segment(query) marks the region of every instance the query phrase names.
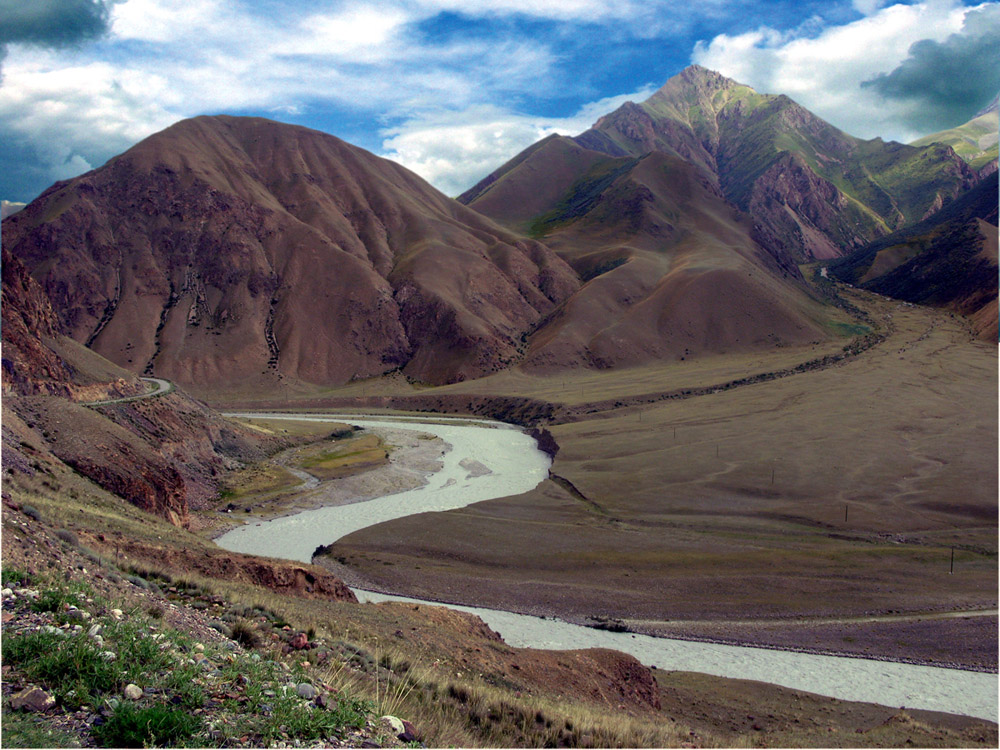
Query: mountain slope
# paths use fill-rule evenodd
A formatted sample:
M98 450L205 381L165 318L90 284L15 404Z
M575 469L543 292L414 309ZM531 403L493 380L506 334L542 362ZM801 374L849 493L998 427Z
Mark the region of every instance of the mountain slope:
M615 157L637 157L654 151L676 156L701 168L731 203L754 217L754 238L776 255L791 261L836 257L920 218L977 182L978 176L948 148L937 144L921 148L853 138L816 117L785 96L764 95L704 68L693 66L682 71L643 104L628 103L598 121L592 129L572 139L580 146ZM461 197L464 202L507 224L512 217L492 211L484 201L508 171L505 166ZM536 155L525 153L511 162L530 162Z
M912 146L925 146L937 143L951 146L958 155L967 161L973 169L980 171L998 158L998 101L996 97L992 103L968 122L955 128L929 135L912 142Z
M948 204L928 219L877 241L830 266L830 273L840 279L886 295L917 303L942 307L970 316L977 334L983 339L995 341L997 336L998 254L998 187L996 179L985 179L976 188Z
M575 139L552 137L535 145L528 157L506 165L495 180L472 199L476 208L540 239L571 264L587 284L546 320L531 338L526 366L549 369L570 365L608 367L789 344L798 344L824 339L830 313L809 297L794 264L782 263L751 240L752 227L746 216L731 206L704 171L679 157L654 151L639 157L613 157L583 146Z
M576 290L576 275L541 244L514 235L439 193L409 171L325 134L254 118L202 117L175 124L87 175L56 185L4 224L5 243L47 291L69 334L118 364L203 389L275 385L279 381L336 384L401 368L413 378L434 382L458 380L492 371L517 358L521 334Z

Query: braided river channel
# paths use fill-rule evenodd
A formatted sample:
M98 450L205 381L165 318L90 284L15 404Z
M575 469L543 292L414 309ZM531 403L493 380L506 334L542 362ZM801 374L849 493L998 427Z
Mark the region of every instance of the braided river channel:
M552 619L476 607L447 604L451 608L477 614L511 646L544 649L610 648L629 653L645 664L668 670L691 671L725 677L760 681L840 699L959 714L998 721L998 675L914 664L664 638L601 630ZM435 417L410 418L345 415L238 413L227 415L242 418L288 419L348 423L385 436L406 432L440 438L445 444L433 470L422 473L420 486L348 504L325 506L235 528L214 540L223 549L310 563L314 550L368 526L414 514L451 510L486 500L525 493L547 477L550 460L524 431L506 424L482 420ZM435 605L439 603L354 589L360 601L400 600Z

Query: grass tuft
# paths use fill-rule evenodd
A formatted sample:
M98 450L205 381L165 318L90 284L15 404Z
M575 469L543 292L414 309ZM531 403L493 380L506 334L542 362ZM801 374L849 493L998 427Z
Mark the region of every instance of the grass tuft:
M101 747L139 748L172 746L195 735L201 729L201 720L183 710L159 705L141 707L122 701L105 723L94 727L93 736Z

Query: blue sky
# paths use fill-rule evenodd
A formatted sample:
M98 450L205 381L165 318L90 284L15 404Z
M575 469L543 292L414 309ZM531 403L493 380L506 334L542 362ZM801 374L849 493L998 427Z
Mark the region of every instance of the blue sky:
M628 99L643 100L685 66L697 62L766 93L784 93L852 135L906 141L965 121L992 99L1000 85L1000 2L965 4L960 0L892 4L877 0L778 1L706 0L685 5L672 0L363 0L306 2L279 0L0 0L0 198L28 202L54 181L92 169L147 136L183 118L212 113L250 114L317 128L406 165L448 194L456 195L523 148L553 132L577 134Z

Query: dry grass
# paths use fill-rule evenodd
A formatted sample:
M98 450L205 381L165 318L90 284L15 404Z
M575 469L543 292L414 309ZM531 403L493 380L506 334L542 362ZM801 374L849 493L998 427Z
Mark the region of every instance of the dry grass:
M296 457L298 465L314 476L322 480L338 478L361 472L388 463L388 451L382 440L377 435L369 434L331 444L325 442L300 451Z
M378 586L432 598L442 589L468 603L576 617L621 616L661 621L850 615L892 610L912 612L996 606L997 348L971 341L962 322L944 313L858 296L891 331L887 342L839 366L689 399L594 413L577 422L550 426L561 447L551 471L573 483L585 501L551 481L520 497L491 501L458 511L403 519L353 534L335 545L332 552ZM613 390L640 392L653 386L651 369L580 375L581 401L596 401ZM541 378L529 397L557 392L560 385ZM661 391L697 384L687 379L660 382ZM531 379L514 373L504 376L526 388ZM957 547L956 572L949 573L951 546ZM713 380L722 372L692 362ZM488 387L482 381L450 389Z

